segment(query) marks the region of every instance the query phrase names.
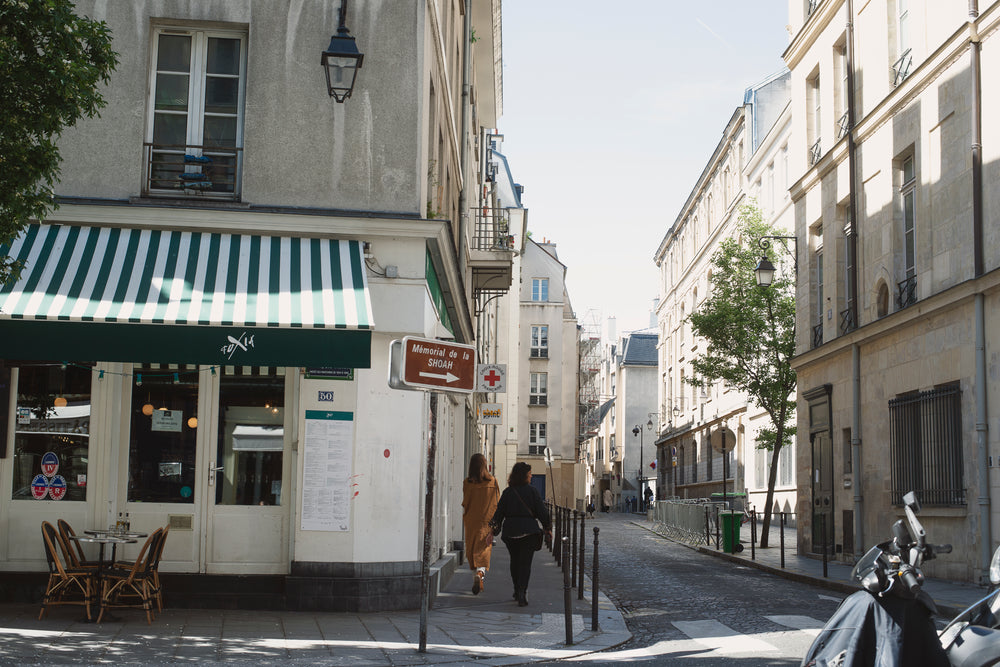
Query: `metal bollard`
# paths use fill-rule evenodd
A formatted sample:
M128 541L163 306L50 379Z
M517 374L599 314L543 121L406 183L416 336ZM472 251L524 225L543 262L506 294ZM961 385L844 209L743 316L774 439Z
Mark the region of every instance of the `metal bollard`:
M756 510L751 509L750 513L751 533L751 560L755 560L755 545L757 537L756 536Z
M822 555L823 571L823 577L828 578L828 565L827 542L826 516L822 514L822 533L821 533L823 545Z
M563 575L564 597L564 613L566 640L567 645L573 645L572 609L571 584L571 575L568 568L563 568ZM563 537L562 541L565 547L569 541L569 537Z
M561 565L561 549L560 549L562 533L562 525L561 527L562 515L561 508L557 506L556 509L556 513L555 532L553 544L553 555L558 566Z
M577 521L579 513L575 508L572 512L572 531L569 554L570 556L570 578L571 584L576 582L577 568L576 548L577 542Z
M578 588L578 600L584 600L584 586L585 550L585 521L586 513L581 514L579 551Z
M781 569L785 569L785 547L784 532L786 520L786 513L781 511L780 516L780 565Z
M592 631L595 632L599 631L598 614L599 566L599 527L595 526L593 529L594 535L594 546L592 572Z
M715 509L715 546L716 550L720 550L720 522L719 509L717 506Z
M710 527L709 513L709 509L707 506L704 508L705 518L705 528L706 542L706 546L711 546Z

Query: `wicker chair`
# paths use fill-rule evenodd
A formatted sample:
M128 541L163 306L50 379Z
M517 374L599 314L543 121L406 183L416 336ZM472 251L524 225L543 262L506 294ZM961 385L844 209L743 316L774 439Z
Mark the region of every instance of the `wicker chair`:
M99 623L108 609L114 607L143 608L146 614L147 623L151 625L153 614L152 606L156 599L154 581L154 572L165 531L159 527L148 537L142 548L138 557L129 568L123 568L121 563L117 563L103 573L102 600L101 609L97 619Z
M66 549L66 558L68 563L75 568L88 568L96 570L99 565L96 561L87 560L80 542L71 538L75 537L75 532L68 522L63 519L59 519L57 523L59 534Z
M95 581L93 568L79 568L71 565L69 557L70 549L51 523L43 522L41 526L45 551L50 574L47 582L39 617L39 621L44 618L49 607L63 605L73 605L84 606L88 620L92 620L91 605L94 600Z

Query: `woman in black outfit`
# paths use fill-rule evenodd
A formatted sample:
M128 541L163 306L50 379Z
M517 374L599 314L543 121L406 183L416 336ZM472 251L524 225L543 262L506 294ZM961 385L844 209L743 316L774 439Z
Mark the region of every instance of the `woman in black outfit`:
M551 537L551 520L541 496L537 490L530 485L531 475L531 466L521 461L513 466L508 482L508 486L502 493L492 520L492 524L502 526L501 536L509 551L511 576L514 587L514 596L520 607L528 604L526 592L531 572L531 565L534 553L542 543L543 532Z

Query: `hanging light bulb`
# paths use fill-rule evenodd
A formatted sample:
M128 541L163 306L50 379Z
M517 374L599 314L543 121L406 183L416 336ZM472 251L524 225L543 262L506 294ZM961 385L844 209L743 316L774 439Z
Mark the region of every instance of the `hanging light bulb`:
M188 419L187 423L189 427L193 429L197 428L198 422L198 418L193 416Z
M67 407L67 400L64 396L59 396L54 399L54 403L53 403L55 407Z
M142 413L146 416L151 416L154 410L154 406L150 403L145 403L142 408Z

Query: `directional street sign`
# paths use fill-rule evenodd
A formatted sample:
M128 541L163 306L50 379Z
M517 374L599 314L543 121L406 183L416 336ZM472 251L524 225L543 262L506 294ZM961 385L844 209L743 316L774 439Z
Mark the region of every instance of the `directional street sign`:
M473 392L476 384L476 372L475 350L473 346L424 338L405 337L402 339L401 362L403 371L400 379L406 387L467 393Z
M477 392L485 392L506 393L506 364L479 364L477 371Z

